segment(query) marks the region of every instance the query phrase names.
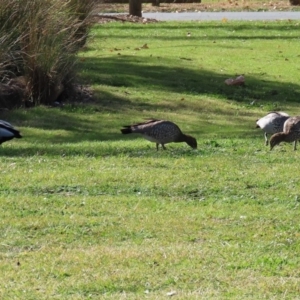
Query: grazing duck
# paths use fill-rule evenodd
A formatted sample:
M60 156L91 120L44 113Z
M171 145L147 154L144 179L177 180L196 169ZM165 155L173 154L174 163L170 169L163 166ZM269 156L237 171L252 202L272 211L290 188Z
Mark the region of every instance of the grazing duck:
M163 149L166 150L165 144L173 142L177 143L181 142L185 142L191 147L195 149L197 148L197 142L195 138L191 136L182 133L182 132L178 126L172 122L164 120L151 119L145 122L140 123L126 126L121 130L122 134L138 133L143 135L144 138L152 142L156 142L156 147L157 151L160 143Z
M265 140L265 144L267 147L268 143L268 139L267 135L276 133L281 132L283 131L283 127L284 123L289 117L289 115L284 112L270 112L265 116L261 118L256 121L256 128L260 128L266 133L264 134Z
M270 150L272 150L274 146L281 143L282 142L294 142L294 150L296 150L297 140L300 140L300 116L294 116L296 117L291 117L286 120L284 124L283 131L283 132L276 133L271 136L270 141Z
M5 121L1 120L0 121L0 145L5 142L10 140L14 138L22 138L19 131L14 128L11 124Z

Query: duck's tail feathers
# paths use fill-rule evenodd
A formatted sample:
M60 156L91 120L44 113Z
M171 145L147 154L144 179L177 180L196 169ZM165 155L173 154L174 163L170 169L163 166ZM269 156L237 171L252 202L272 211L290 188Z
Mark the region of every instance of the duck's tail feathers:
M126 128L121 129L122 134L128 134L132 133L132 130L130 126L123 126Z

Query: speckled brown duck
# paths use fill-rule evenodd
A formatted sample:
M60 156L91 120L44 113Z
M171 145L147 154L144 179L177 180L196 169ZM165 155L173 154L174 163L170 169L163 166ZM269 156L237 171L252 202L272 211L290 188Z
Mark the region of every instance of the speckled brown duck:
M300 116L294 116L296 117L291 117L286 120L283 127L283 132L276 133L271 136L270 141L270 149L271 151L274 147L274 146L279 144L282 142L294 142L294 150L296 150L297 141L300 140Z
M290 117L287 113L283 112L279 112L273 111L274 112L269 112L268 114L261 118L256 121L256 128L260 128L264 131L265 143L266 147L268 144L268 134L273 134L284 131L283 130L283 126L285 121Z
M160 143L163 149L166 150L165 144L174 142L175 143L185 142L191 147L195 149L197 148L197 142L195 138L189 135L184 134L176 124L172 122L164 120L152 119L141 123L125 126L121 130L122 134L138 133L142 135L146 139L152 142L156 143L156 147L157 151Z

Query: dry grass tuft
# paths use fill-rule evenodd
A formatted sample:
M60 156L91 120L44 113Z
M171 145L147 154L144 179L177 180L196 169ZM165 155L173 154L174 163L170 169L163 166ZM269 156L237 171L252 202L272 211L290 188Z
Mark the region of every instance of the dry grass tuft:
M3 46L0 51L0 57L2 62L0 66L0 80L5 83L10 79L22 76L25 81L26 90L24 102L33 106L35 105L44 104L48 105L54 102L74 76L74 66L76 62L76 54L85 43L88 32L89 26L88 18L93 8L94 0L82 1L76 0L68 1L48 0L44 1L34 0L14 0L12 1L2 1L0 5L0 38Z

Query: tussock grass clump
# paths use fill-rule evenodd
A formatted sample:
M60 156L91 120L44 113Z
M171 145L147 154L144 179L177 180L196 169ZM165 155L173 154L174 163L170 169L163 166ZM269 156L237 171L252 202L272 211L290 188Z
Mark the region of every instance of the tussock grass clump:
M24 90L24 99L26 104L29 101L31 105L50 104L57 99L68 83L72 81L76 59L75 55L84 44L87 36L89 24L88 17L92 9L94 0L81 1L77 0L67 1L49 0L43 1L35 0L31 1L25 0L14 0L12 1L1 1L0 8L0 38L2 45L0 52L1 63L0 68L0 78L2 82L6 82L10 79L22 76L22 86Z

